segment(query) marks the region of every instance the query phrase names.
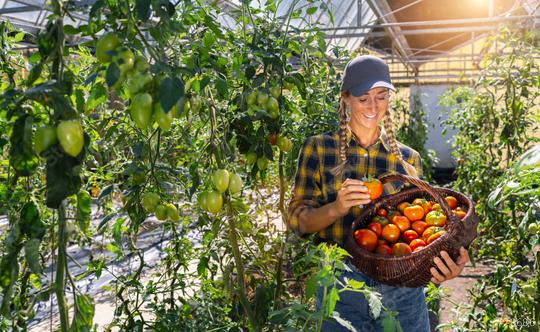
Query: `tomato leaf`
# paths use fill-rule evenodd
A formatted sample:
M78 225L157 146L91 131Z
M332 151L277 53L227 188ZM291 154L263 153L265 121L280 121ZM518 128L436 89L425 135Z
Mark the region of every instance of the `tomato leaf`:
M135 6L138 17L143 21L147 21L150 17L151 12L150 5L150 0L137 0Z
M336 286L332 287L329 295L326 309L326 316L330 316L333 311L334 311L336 304L339 299L339 296Z
M24 248L25 252L25 256L28 266L33 273L39 275L42 270L40 262L39 252L40 244L40 239L29 239L26 243Z
M46 205L51 208L58 208L63 200L69 196L76 194L79 190L82 182L80 175L80 166L84 156L84 150L75 158L68 155L60 151L57 145L51 148L52 151L47 159L46 172L46 193L47 197L46 201Z
M120 69L113 61L108 67L106 73L105 79L108 86L111 87L119 80L121 75Z
M77 195L77 203L76 220L78 224L81 231L86 234L88 233L88 229L90 222L91 203L92 201L91 197L87 191L81 190Z
M92 329L95 307L94 300L88 295L76 295L76 302L75 311L71 328L75 331L89 331Z
M171 109L177 102L180 98L184 96L184 85L180 79L176 77L169 77L164 79L160 82L159 91L161 107L167 114Z
M22 176L29 176L34 173L38 165L39 161L34 153L32 145L32 133L33 117L27 115L23 115L15 122L10 140L11 144L10 155L10 162L17 175Z
M216 84L216 88L221 98L226 99L228 98L228 86L226 81L220 78L221 79L217 79Z

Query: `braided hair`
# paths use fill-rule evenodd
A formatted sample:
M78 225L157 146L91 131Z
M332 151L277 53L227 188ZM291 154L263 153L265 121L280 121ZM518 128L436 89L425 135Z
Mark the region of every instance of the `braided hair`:
M330 171L336 177L342 177L348 166L347 161L347 151L351 138L349 124L349 118L347 114L346 104L342 95L340 102L340 106L338 111L339 115L339 153L340 163ZM399 150L392 125L392 120L389 108L385 111L384 126L390 148L390 153L396 157L403 167L407 175L418 178L418 172L415 167L408 162L404 160L400 150Z

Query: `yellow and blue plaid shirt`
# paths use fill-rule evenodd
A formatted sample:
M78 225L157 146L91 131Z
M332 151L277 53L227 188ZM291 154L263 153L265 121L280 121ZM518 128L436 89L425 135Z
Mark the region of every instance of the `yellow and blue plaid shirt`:
M378 178L389 173L396 173L407 174L395 155L391 154L386 134L381 129L381 135L376 142L367 148L362 147L353 136L350 142L347 152L347 159L348 167L341 178L336 178L331 174L331 170L340 163L339 152L339 132L329 133L310 137L304 141L299 154L297 171L291 199L288 208L289 214L288 223L290 228L298 234L298 217L304 209L317 208L335 201L343 180L348 178L359 179L370 176ZM319 231L317 235L321 240L335 242L342 246L347 234L347 229L361 212L360 207L353 207L346 216L338 219L326 228ZM418 152L411 148L398 142L398 146L404 159L416 168L420 177L422 176L421 158ZM404 185L400 183L384 183L383 196L395 193Z

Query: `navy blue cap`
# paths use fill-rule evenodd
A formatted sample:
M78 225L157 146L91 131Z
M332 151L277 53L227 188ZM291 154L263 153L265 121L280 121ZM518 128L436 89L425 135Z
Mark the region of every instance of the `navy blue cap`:
M360 96L369 90L376 87L385 87L394 91L395 89L391 82L388 65L381 59L375 56L369 55L363 55L355 58L348 63L344 70L341 88L341 92L349 91L354 96Z

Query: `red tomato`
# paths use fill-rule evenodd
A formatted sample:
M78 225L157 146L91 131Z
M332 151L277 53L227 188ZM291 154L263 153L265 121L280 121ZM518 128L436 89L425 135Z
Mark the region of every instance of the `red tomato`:
M426 223L423 221L416 221L412 223L411 228L419 234L423 234L424 230L428 227L427 223Z
M382 216L380 216L376 215L378 216L374 216L371 221L373 223L378 223L382 225L380 226L384 226L390 223L390 221L386 218Z
M385 240L381 238L379 238L378 241L378 245L382 245L387 244L389 243Z
M410 222L408 218L404 216L394 216L393 220L392 218L392 223L398 226L401 232L403 232L409 229L410 229Z
M377 236L374 232L368 229L359 229L361 230L356 230L354 233L355 239L358 245L363 248L369 251L373 251L377 245L378 241Z
M377 254L390 255L392 254L392 248L389 246L385 244L380 244L376 247L375 251Z
M383 186L380 180L376 179L368 179L364 181L364 185L367 187L370 198L372 200L379 198L382 194L383 190Z
M424 240L417 238L418 239L413 239L409 244L409 245L413 251L418 247L422 246L423 247L427 245Z
M397 241L399 239L400 233L400 229L394 224L389 224L385 226L384 225L382 232L382 237L387 241L392 243Z
M415 239L417 239L419 236L417 232L411 229L410 229L403 232L402 237L405 241L408 244Z
M456 198L452 196L449 196L445 197L446 202L447 202L451 209L455 209L458 205L458 202Z
M425 219L428 226L437 226L441 227L445 225L446 223L446 217L442 211L438 210L435 210L431 211L427 214Z
M388 215L388 211L386 209L382 208L381 208L377 210L377 214L378 216L387 217Z
M374 232L377 236L378 237L380 237L382 232L382 226L381 224L376 222L373 222L367 225L367 229L368 229Z
M404 209L409 206L410 206L412 205L408 202L403 202L399 204L398 204L397 208L402 214L404 210Z
M395 210L393 209L388 211L388 215L387 219L390 220L392 220L394 216L399 215L403 215L397 210Z
M411 248L405 243L395 243L392 247L392 254L398 256L409 254L412 252Z
M415 221L420 220L424 217L424 210L422 206L418 205L412 205L407 207L406 207L403 212L406 217L411 221Z

